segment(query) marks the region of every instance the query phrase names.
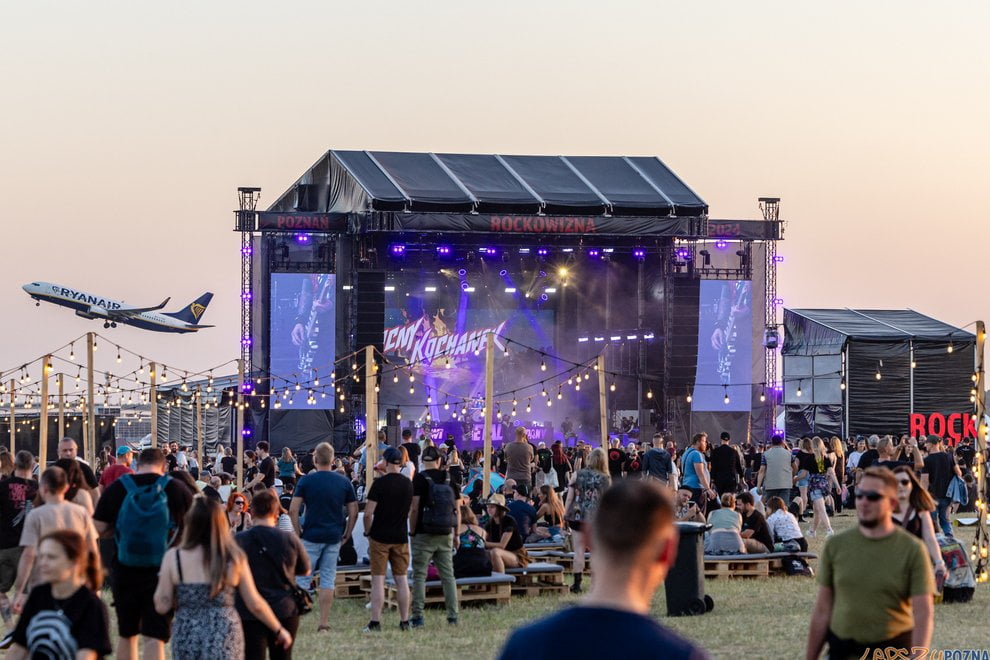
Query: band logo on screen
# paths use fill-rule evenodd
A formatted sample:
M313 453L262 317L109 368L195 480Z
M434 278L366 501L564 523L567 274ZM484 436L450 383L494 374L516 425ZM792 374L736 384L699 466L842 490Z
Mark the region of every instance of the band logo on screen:
M503 321L499 325L461 333L456 332L443 334L439 334L428 319L420 318L413 322L386 329L384 335L384 353L388 355L404 355L412 363L420 362L431 363L440 357L453 357L473 354L486 348L486 338L489 333L493 333L496 347L501 351L505 348L501 339L502 333L507 321Z

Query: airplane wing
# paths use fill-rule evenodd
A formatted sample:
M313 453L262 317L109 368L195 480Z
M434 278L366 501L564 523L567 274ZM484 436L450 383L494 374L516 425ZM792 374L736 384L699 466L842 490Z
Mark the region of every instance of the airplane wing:
M107 316L112 319L124 319L139 315L141 313L160 310L164 308L170 301L170 296L158 305L154 306L141 308L131 307L125 307L113 310L108 310Z

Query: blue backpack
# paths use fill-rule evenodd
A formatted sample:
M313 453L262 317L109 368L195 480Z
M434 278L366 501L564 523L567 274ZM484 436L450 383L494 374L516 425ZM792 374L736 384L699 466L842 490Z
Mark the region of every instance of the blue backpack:
M117 557L121 564L131 567L159 567L172 538L176 527L169 509L166 486L171 479L168 475L164 475L151 484L139 487L129 473L119 478L126 490L126 495L120 508L115 526L115 537L117 545Z

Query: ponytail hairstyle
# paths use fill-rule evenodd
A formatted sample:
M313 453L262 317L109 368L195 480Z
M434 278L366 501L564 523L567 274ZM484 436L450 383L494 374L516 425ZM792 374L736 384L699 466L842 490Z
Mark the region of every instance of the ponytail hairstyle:
M215 597L223 589L228 575L235 564L244 558L244 553L234 541L230 529L223 507L213 500L203 497L195 497L186 516L183 535L180 548L187 550L202 548L207 562L206 567L210 585L210 598Z
M47 534L41 538L39 543L49 540L59 544L70 561L74 563L78 571L84 574L86 586L92 591L97 592L101 589L103 581L103 573L99 554L87 546L85 539L76 531L61 529Z

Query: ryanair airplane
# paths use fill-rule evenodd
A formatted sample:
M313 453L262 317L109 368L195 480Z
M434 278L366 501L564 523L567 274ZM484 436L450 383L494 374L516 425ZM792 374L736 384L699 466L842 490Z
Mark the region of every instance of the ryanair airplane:
M121 323L152 331L182 333L195 332L200 329L214 327L198 323L214 295L208 291L178 312L160 312L171 299L167 298L157 306L140 308L127 306L124 302L90 294L56 284L44 282L33 282L22 287L38 304L43 301L70 308L75 310L76 315L88 319L104 319L104 328L112 328Z

